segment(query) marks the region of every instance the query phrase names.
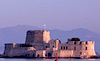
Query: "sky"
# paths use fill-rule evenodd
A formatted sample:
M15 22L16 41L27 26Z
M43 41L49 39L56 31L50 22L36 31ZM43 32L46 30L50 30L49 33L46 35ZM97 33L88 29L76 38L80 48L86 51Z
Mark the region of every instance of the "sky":
M66 30L70 30L78 28L83 28L88 29L95 32L100 34L100 0L0 0L0 28L7 27L9 27L19 25L30 25L40 27L42 27L43 24L46 24L48 29L55 29Z

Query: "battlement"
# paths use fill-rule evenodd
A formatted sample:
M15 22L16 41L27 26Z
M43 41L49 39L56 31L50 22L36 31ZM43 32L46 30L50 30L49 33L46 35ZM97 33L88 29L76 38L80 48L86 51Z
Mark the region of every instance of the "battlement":
M32 31L34 30L29 30L28 32L27 30L27 35L31 35L38 34L43 34L43 32L50 32L47 30L36 30Z
M4 45L6 46L4 47L8 48L12 48L16 46L16 43L8 43Z
M94 44L96 42L92 41L87 41L87 44Z
M27 30L30 32L38 32L36 33L41 32L45 32L43 31L49 32L49 30Z
M94 44L94 41L68 41L67 44L81 44L79 45L88 44L86 45L90 44Z
M86 45L94 44L94 41L81 41L80 44L88 44Z

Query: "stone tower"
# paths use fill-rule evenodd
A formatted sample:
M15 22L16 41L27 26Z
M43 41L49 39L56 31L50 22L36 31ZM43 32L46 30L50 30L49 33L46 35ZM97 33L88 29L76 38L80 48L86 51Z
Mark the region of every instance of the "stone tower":
M27 34L25 43L27 44L40 43L48 43L50 39L50 32L47 30L37 30L33 31L27 31Z

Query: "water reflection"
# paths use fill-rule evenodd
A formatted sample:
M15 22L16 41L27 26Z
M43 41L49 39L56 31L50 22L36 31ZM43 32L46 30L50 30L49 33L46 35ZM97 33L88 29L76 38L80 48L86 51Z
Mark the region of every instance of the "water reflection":
M0 61L55 61L55 59L8 59L0 58ZM59 59L59 61L100 61L100 59Z

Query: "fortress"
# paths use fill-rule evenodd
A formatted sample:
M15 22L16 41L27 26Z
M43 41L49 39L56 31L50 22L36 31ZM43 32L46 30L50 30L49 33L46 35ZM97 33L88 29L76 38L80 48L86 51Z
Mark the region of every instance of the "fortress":
M4 56L9 57L21 57L19 56L28 57L42 57L46 58L47 57L56 57L56 53L58 56L59 57L81 57L85 56L87 57L94 56L96 55L94 49L94 41L76 41L69 39L68 38L68 42L64 43L61 43L61 41L57 39L56 40L50 39L50 32L47 30L35 30L33 31L27 31L26 39L25 44L21 44L11 43L5 44L5 47Z

